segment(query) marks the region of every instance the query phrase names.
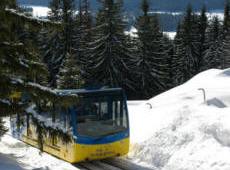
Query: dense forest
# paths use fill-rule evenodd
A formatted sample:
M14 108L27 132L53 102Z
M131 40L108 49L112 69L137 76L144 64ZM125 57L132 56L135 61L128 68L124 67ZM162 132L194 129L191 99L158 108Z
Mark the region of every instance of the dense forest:
M39 106L37 102L40 98L49 100L55 103L61 103L67 105L76 99L76 96L58 96L52 89L70 89L104 87L122 87L126 92L129 99L147 99L185 82L200 72L213 68L219 68L224 69L230 67L230 1L225 2L224 22L215 17L208 21L205 5L201 8L200 15L194 12L192 6L188 5L183 18L178 24L175 40L171 40L161 31L158 16L150 13L150 6L147 0L142 0L140 7L141 15L137 17L134 24L137 29L136 36L126 35L125 31L128 25L123 16L123 0L99 0L100 7L94 16L91 12L89 0L81 0L78 5L72 0L52 0L49 5L51 11L48 16L48 20L36 19L26 13L17 5L15 0L2 0L0 6L0 116L5 116L12 114L26 112L29 104L16 97L19 92L29 92L31 100ZM41 126L34 116L34 121L37 126L40 135L46 128ZM6 130L3 126L0 118L0 134ZM53 133L62 134L52 129L48 129ZM77 9L79 13L75 13Z

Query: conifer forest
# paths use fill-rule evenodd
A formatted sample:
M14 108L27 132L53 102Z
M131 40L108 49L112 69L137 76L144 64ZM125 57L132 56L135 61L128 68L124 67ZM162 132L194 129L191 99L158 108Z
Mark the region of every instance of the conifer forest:
M77 99L73 96L67 100L65 96L57 96L51 89L70 89L112 87L122 87L126 92L128 99L132 100L141 99L148 99L187 81L195 75L207 69L218 68L224 69L230 67L230 2L226 1L224 16L224 21L220 21L217 17L208 20L205 6L200 10L200 14L195 13L192 6L188 5L183 19L178 25L175 39L173 40L166 36L161 29L157 15L149 14L149 0L140 0L140 14L137 18L134 25L137 30L136 36L131 36L125 33L128 24L124 18L123 0L98 0L100 7L94 16L90 11L90 0L77 0L77 4L74 0L52 0L49 5L50 10L47 20L34 18L23 9L18 6L16 0L0 0L0 117L16 113L23 112L28 105L24 102L16 99L12 100L14 92L29 91L34 102L42 97L54 101L67 103ZM0 118L0 135L6 131ZM38 127L42 126L37 122ZM42 130L45 128L37 128Z

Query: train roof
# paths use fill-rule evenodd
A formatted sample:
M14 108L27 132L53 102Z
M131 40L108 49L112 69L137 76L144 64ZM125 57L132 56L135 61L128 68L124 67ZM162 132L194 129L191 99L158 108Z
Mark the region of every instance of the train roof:
M99 89L71 89L59 90L55 91L60 95L84 95L85 93L85 95L89 94L87 95L94 94L104 94L119 93L123 92L123 89L121 88L103 88Z

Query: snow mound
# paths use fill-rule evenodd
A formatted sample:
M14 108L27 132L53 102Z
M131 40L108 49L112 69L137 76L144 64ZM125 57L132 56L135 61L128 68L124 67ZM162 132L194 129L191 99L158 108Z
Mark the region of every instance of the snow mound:
M129 156L134 162L145 165L157 170L208 170L218 170L216 169L226 170L230 169L230 141L230 91L229 87L230 81L230 69L224 70L220 70L212 69L199 74L186 83L169 91L164 93L149 100L140 105L130 108L131 141L133 145L132 150ZM200 89L204 89L206 93L206 101L204 101L203 93Z
M207 103L210 107L212 105L218 107L219 108L223 108L227 107L220 99L214 98L209 100L208 99Z
M230 69L228 69L224 70L223 72L221 72L219 76L223 76L230 77Z

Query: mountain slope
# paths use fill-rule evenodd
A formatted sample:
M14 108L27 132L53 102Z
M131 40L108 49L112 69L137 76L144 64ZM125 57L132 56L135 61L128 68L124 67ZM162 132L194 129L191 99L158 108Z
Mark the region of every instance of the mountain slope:
M225 0L149 0L149 1L151 4L151 8L152 10L175 11L181 11L185 9L188 3L191 3L195 10L199 10L202 6L203 4L207 4L206 5L209 10L221 9L225 8L224 7ZM123 0L125 5L125 9L126 9L129 11L139 11L141 0ZM44 6L48 6L49 2L49 0L18 0L18 3L21 4L39 5ZM91 7L93 7L94 11L98 6L98 0L90 0Z

